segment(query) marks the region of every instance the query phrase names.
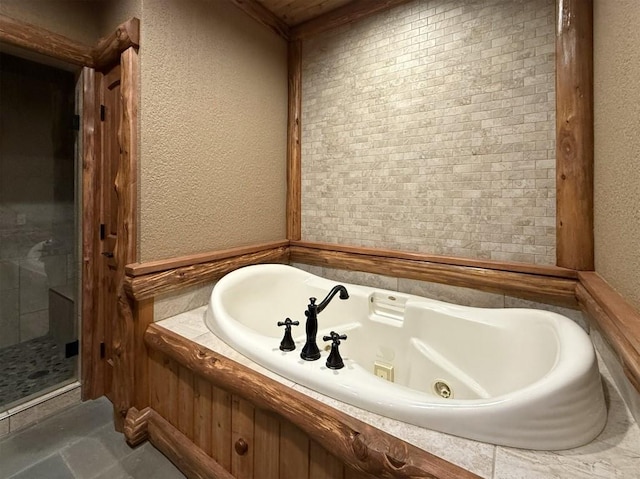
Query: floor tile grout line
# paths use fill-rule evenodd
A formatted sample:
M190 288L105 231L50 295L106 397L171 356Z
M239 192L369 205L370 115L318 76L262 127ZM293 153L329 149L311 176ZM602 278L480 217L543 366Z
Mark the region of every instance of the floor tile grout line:
M8 479L11 479L25 472L31 468L45 461L49 460L55 456L58 455L62 456L61 455L59 450L57 450L46 456L45 456L41 458L37 461L33 463L28 464L27 466L13 473Z

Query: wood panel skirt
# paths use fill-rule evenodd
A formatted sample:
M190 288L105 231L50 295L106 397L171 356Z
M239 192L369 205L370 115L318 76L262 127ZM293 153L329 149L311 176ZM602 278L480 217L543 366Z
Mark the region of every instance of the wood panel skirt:
M148 407L129 409L125 425L125 434L129 443L134 445L148 439L175 463L189 477L283 479L327 478L354 479L390 477L403 478L475 478L479 476L357 420L157 325L150 325L144 337L148 350Z

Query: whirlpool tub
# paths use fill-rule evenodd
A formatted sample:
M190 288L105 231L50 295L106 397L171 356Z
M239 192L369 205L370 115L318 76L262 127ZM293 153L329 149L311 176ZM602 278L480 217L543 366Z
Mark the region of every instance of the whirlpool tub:
M236 350L263 366L289 379L331 397L382 415L419 426L489 443L530 449L549 450L565 449L583 445L598 436L606 421L606 408L595 354L588 335L570 319L551 312L529 309L485 309L465 307L397 292L343 283L350 296L345 301L335 297L318 316L318 342L322 357L314 362L301 359L300 353L305 343L305 313L311 296L322 300L336 283L290 266L275 264L243 267L223 277L214 287L206 316L208 328ZM345 367L338 370L326 368L329 345L321 340L332 331L348 336L339 346ZM285 353L279 347L284 331L278 324L286 318L301 322L292 330L296 349Z

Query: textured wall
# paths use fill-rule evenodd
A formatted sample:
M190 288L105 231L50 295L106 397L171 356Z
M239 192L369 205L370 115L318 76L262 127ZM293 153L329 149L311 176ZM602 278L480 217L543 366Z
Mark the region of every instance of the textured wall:
M112 33L117 26L134 17L142 20L142 0L103 0L99 18L99 36L103 37Z
M141 120L140 210L139 259L143 261L281 239L285 237L287 74L285 41L259 25L228 2L212 1L145 0L143 4L141 66L142 85Z
M302 103L303 239L471 257L555 264L555 183L554 0L521 1L505 0L484 1L436 0L413 2L349 26L316 37L304 43Z
M640 3L635 0L595 0L594 5L594 84L595 130L595 252L596 271L637 308L640 309L640 211L640 81L640 29Z

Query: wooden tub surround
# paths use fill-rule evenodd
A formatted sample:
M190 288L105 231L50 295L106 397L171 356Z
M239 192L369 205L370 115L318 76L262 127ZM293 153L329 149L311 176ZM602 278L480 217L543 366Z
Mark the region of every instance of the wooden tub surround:
M149 405L141 410L132 407L127 415L125 431L128 442L133 445L147 438L170 458L189 458L187 468L180 468L191 477L280 478L300 479L318 477L355 479L367 477L424 478L474 478L478 476L321 403L157 325L151 325L143 337L149 352Z
M189 477L285 478L328 477L359 479L366 477L478 477L473 474L313 399L209 349L153 323L153 305L155 296L178 291L186 287L213 282L232 270L251 264L267 262L296 262L469 287L583 309L617 353L630 381L640 391L640 333L634 325L640 324L640 316L595 273L581 272L558 267L496 262L293 241L278 241L262 244L141 264L126 265L125 287L133 306L130 359L135 365L133 391L124 427L127 439L132 445L148 439L179 466ZM629 326L629 335L615 325L623 322Z

